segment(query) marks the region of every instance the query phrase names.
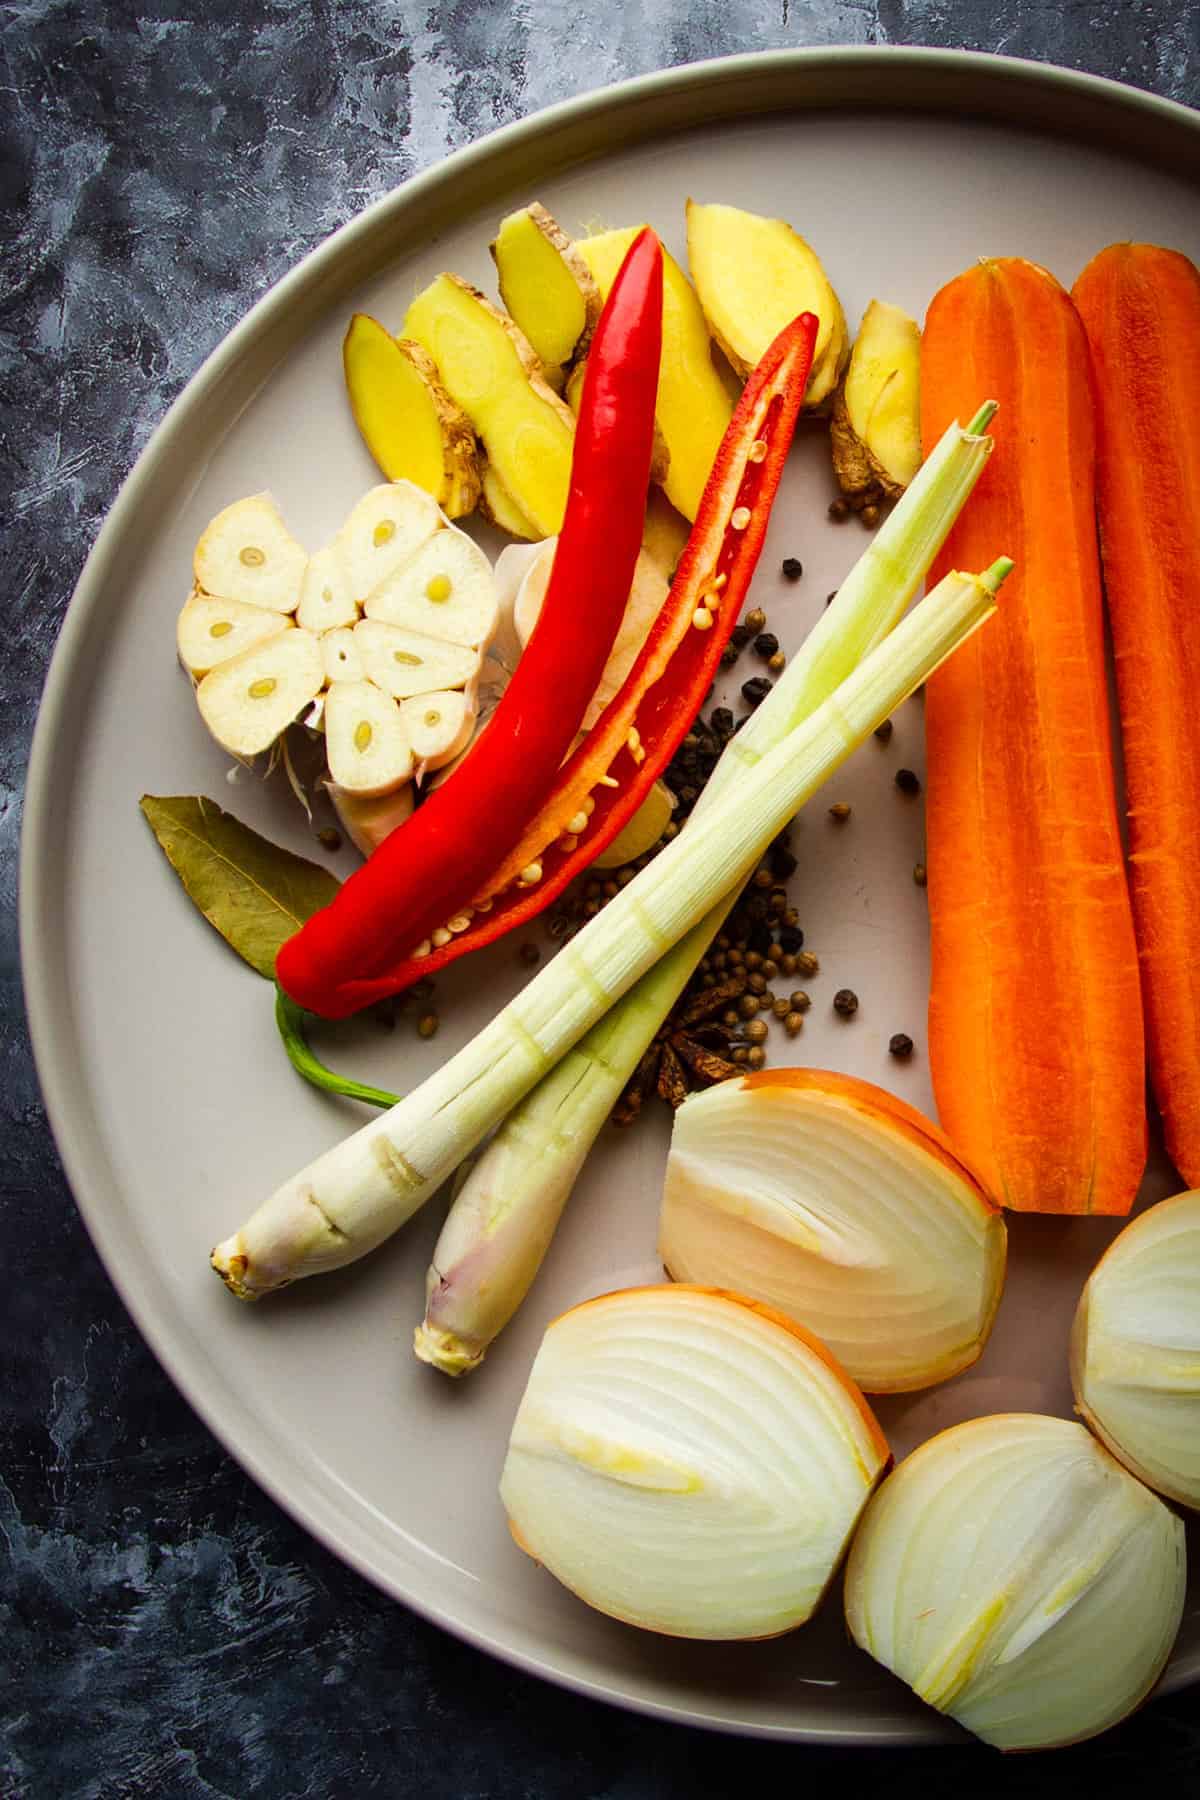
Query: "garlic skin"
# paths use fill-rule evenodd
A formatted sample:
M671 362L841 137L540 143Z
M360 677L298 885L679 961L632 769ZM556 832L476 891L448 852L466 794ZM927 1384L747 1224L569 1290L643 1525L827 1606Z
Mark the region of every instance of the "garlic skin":
M715 1640L769 1637L803 1624L819 1603L867 1497L890 1459L887 1444L865 1402L818 1342L769 1309L714 1290L678 1286L626 1290L583 1303L555 1321L546 1332L515 1420L499 1489L516 1542L584 1601L617 1619L668 1635Z
M900 1463L867 1508L848 1560L845 1587L846 1619L855 1642L908 1684L917 1695L991 1744L1004 1749L1048 1748L1082 1741L1119 1722L1148 1695L1165 1667L1182 1615L1187 1581L1183 1522L1115 1460L1081 1424L1039 1415L1013 1414L974 1419L938 1434Z
M1190 1509L1200 1509L1200 1191L1191 1190L1161 1201L1126 1225L1101 1259L1082 1292L1073 1323L1070 1352L1071 1378L1079 1413L1120 1461L1149 1486Z

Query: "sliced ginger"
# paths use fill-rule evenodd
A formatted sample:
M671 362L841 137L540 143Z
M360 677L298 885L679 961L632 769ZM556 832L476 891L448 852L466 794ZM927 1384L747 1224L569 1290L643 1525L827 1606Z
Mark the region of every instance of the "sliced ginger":
M561 392L569 365L584 352L603 308L600 292L583 257L549 212L536 201L505 218L490 249L497 268L499 290L505 306L543 364L548 384Z
M842 385L835 397L830 426L834 471L843 493L864 505L899 497L916 473L921 463L919 406L920 386L920 334L916 322L899 308L873 299L863 318Z
M421 345L433 359L446 390L472 421L500 484L540 537L552 535L561 527L569 484L574 427L570 411L546 384L540 361L520 329L467 282L443 272L412 302L400 335Z
M689 265L709 328L734 369L745 378L781 330L803 311L812 312L820 321L806 398L808 409L825 407L838 383L845 361L848 340L842 307L814 250L786 222L725 205L704 205L688 200L687 223Z
M478 505L479 511L485 519L514 538L532 542L540 538L537 528L525 515L504 486L490 463L485 463L482 474L481 489Z
M669 501L689 520L694 520L703 491L732 413L733 403L712 358L710 333L694 289L676 262L664 251L664 299L661 366L656 406L657 422L670 459L662 483ZM628 250L642 227L638 226L579 240L577 247L605 298Z
M409 480L426 491L450 519L471 513L479 498L480 464L472 423L443 387L432 358L419 344L397 339L366 313L353 315L343 346L344 374L353 414L369 450L389 481Z

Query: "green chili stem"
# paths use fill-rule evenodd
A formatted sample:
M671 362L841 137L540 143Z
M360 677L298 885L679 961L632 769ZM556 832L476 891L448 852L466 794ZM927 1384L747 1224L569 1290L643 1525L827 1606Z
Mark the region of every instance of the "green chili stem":
M385 1109L396 1105L399 1098L396 1094L354 1081L334 1073L312 1052L305 1035L305 1013L277 984L275 1014L277 1027L289 1060L296 1071L306 1080L319 1089L366 1102Z

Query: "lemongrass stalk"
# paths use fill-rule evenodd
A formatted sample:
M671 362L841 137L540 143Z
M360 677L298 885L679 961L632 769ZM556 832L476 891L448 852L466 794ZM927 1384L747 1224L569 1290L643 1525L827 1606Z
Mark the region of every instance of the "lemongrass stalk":
M623 994L731 889L798 809L867 735L995 609L994 587L1008 570L999 564L988 579L968 575L941 583L805 722L767 753L630 884L475 1038L398 1105L322 1155L269 1198L239 1232L213 1250L212 1265L240 1298L254 1298L298 1278L343 1266L380 1244L414 1213L493 1127Z
M506 1119L471 1170L450 1209L427 1273L425 1318L414 1334L415 1354L448 1374L459 1375L475 1368L529 1291L586 1156L658 1030L738 898L740 880L702 922L652 968ZM899 621L980 476L994 444L984 433L998 408L989 400L964 428L949 426L902 499L856 564L766 700L731 740L692 812L702 817L733 782L827 699L841 680Z

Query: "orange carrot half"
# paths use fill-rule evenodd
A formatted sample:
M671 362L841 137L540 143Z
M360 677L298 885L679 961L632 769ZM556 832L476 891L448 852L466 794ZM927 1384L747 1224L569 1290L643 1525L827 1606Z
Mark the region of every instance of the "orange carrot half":
M1086 339L1069 297L1048 272L1020 259L984 261L943 287L929 308L922 345L922 437L927 450L980 391L1000 401L996 451L930 578L985 562L1000 544L1017 563L998 615L927 683L927 860L932 946L929 1048L935 1095L944 1127L1004 1205L1021 1211L1124 1214L1132 1204L1145 1160L1144 1049L1137 960L1117 817L1106 693L1101 592L1094 515L1094 429Z
M1102 555L1115 659L1127 788L1132 902L1140 961L1152 1082L1171 1158L1189 1186L1200 1185L1200 716L1200 301L1200 272L1183 254L1149 245L1124 243L1103 250L1081 274L1072 293L1089 341L1096 382L1099 514Z

